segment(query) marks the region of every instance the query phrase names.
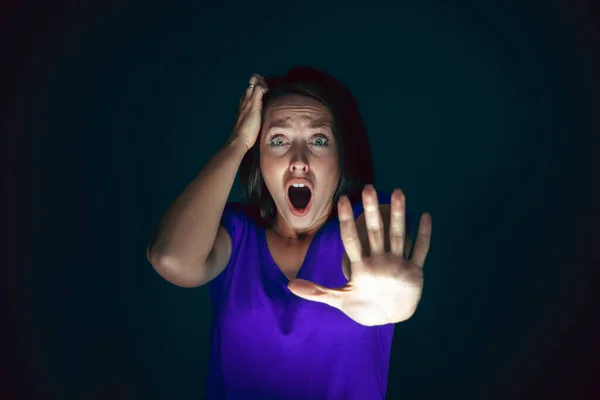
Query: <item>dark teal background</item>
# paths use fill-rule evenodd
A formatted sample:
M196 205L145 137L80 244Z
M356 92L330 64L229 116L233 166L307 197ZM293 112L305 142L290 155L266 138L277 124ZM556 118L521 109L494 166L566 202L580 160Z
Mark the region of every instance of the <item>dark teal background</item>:
M377 177L375 187L384 190L403 189L414 216L430 211L433 223L432 243L426 264L424 296L414 317L396 326L388 386L388 399L535 399L590 398L600 392L592 363L598 364L598 313L590 304L597 282L598 175L596 146L598 130L598 31L593 2L419 1L369 3L360 7L345 3L263 2L224 3L209 8L200 1L130 2L88 1L81 5L55 2L28 2L3 6L1 32L6 44L2 55L3 207L4 240L2 294L8 306L2 326L5 347L0 397L6 399L202 399L207 369L210 311L207 287L181 289L160 278L145 259L145 248L155 222L230 135L239 99L252 73L282 74L295 64L322 68L343 81L356 96L369 130ZM229 199L241 199L237 181Z

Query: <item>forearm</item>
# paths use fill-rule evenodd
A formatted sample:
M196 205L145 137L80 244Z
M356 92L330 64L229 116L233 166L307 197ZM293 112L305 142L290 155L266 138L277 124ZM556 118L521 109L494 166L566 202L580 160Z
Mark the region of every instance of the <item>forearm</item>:
M203 264L207 259L215 240L221 217L238 170L246 151L245 147L235 142L230 141L213 156L202 170L169 207L166 213L159 221L147 250L148 259L154 265L165 265L169 267L186 268Z

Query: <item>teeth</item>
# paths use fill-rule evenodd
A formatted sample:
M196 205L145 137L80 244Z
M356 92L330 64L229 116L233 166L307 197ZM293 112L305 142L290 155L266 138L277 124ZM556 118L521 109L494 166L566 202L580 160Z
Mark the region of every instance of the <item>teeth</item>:
M305 187L305 185L301 183L300 184L296 183L292 184L293 187Z

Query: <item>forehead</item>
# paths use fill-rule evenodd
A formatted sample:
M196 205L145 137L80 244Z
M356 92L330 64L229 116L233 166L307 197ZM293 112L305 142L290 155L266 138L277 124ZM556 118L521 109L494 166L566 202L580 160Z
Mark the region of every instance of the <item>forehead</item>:
M265 128L270 129L276 127L285 128L296 124L307 125L311 128L317 128L325 126L331 127L333 123L333 117L328 109L319 101L310 97L293 94L283 96L277 99L270 105L266 111L265 120Z

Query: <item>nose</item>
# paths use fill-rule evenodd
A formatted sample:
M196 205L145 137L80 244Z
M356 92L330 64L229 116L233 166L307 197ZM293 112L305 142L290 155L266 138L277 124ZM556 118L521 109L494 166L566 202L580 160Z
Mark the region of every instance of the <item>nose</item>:
M309 167L304 152L301 150L294 152L290 165L290 172L293 173L309 173Z
M308 165L304 160L296 159L298 160L293 160L290 165L290 172L295 173L299 172L308 173Z

